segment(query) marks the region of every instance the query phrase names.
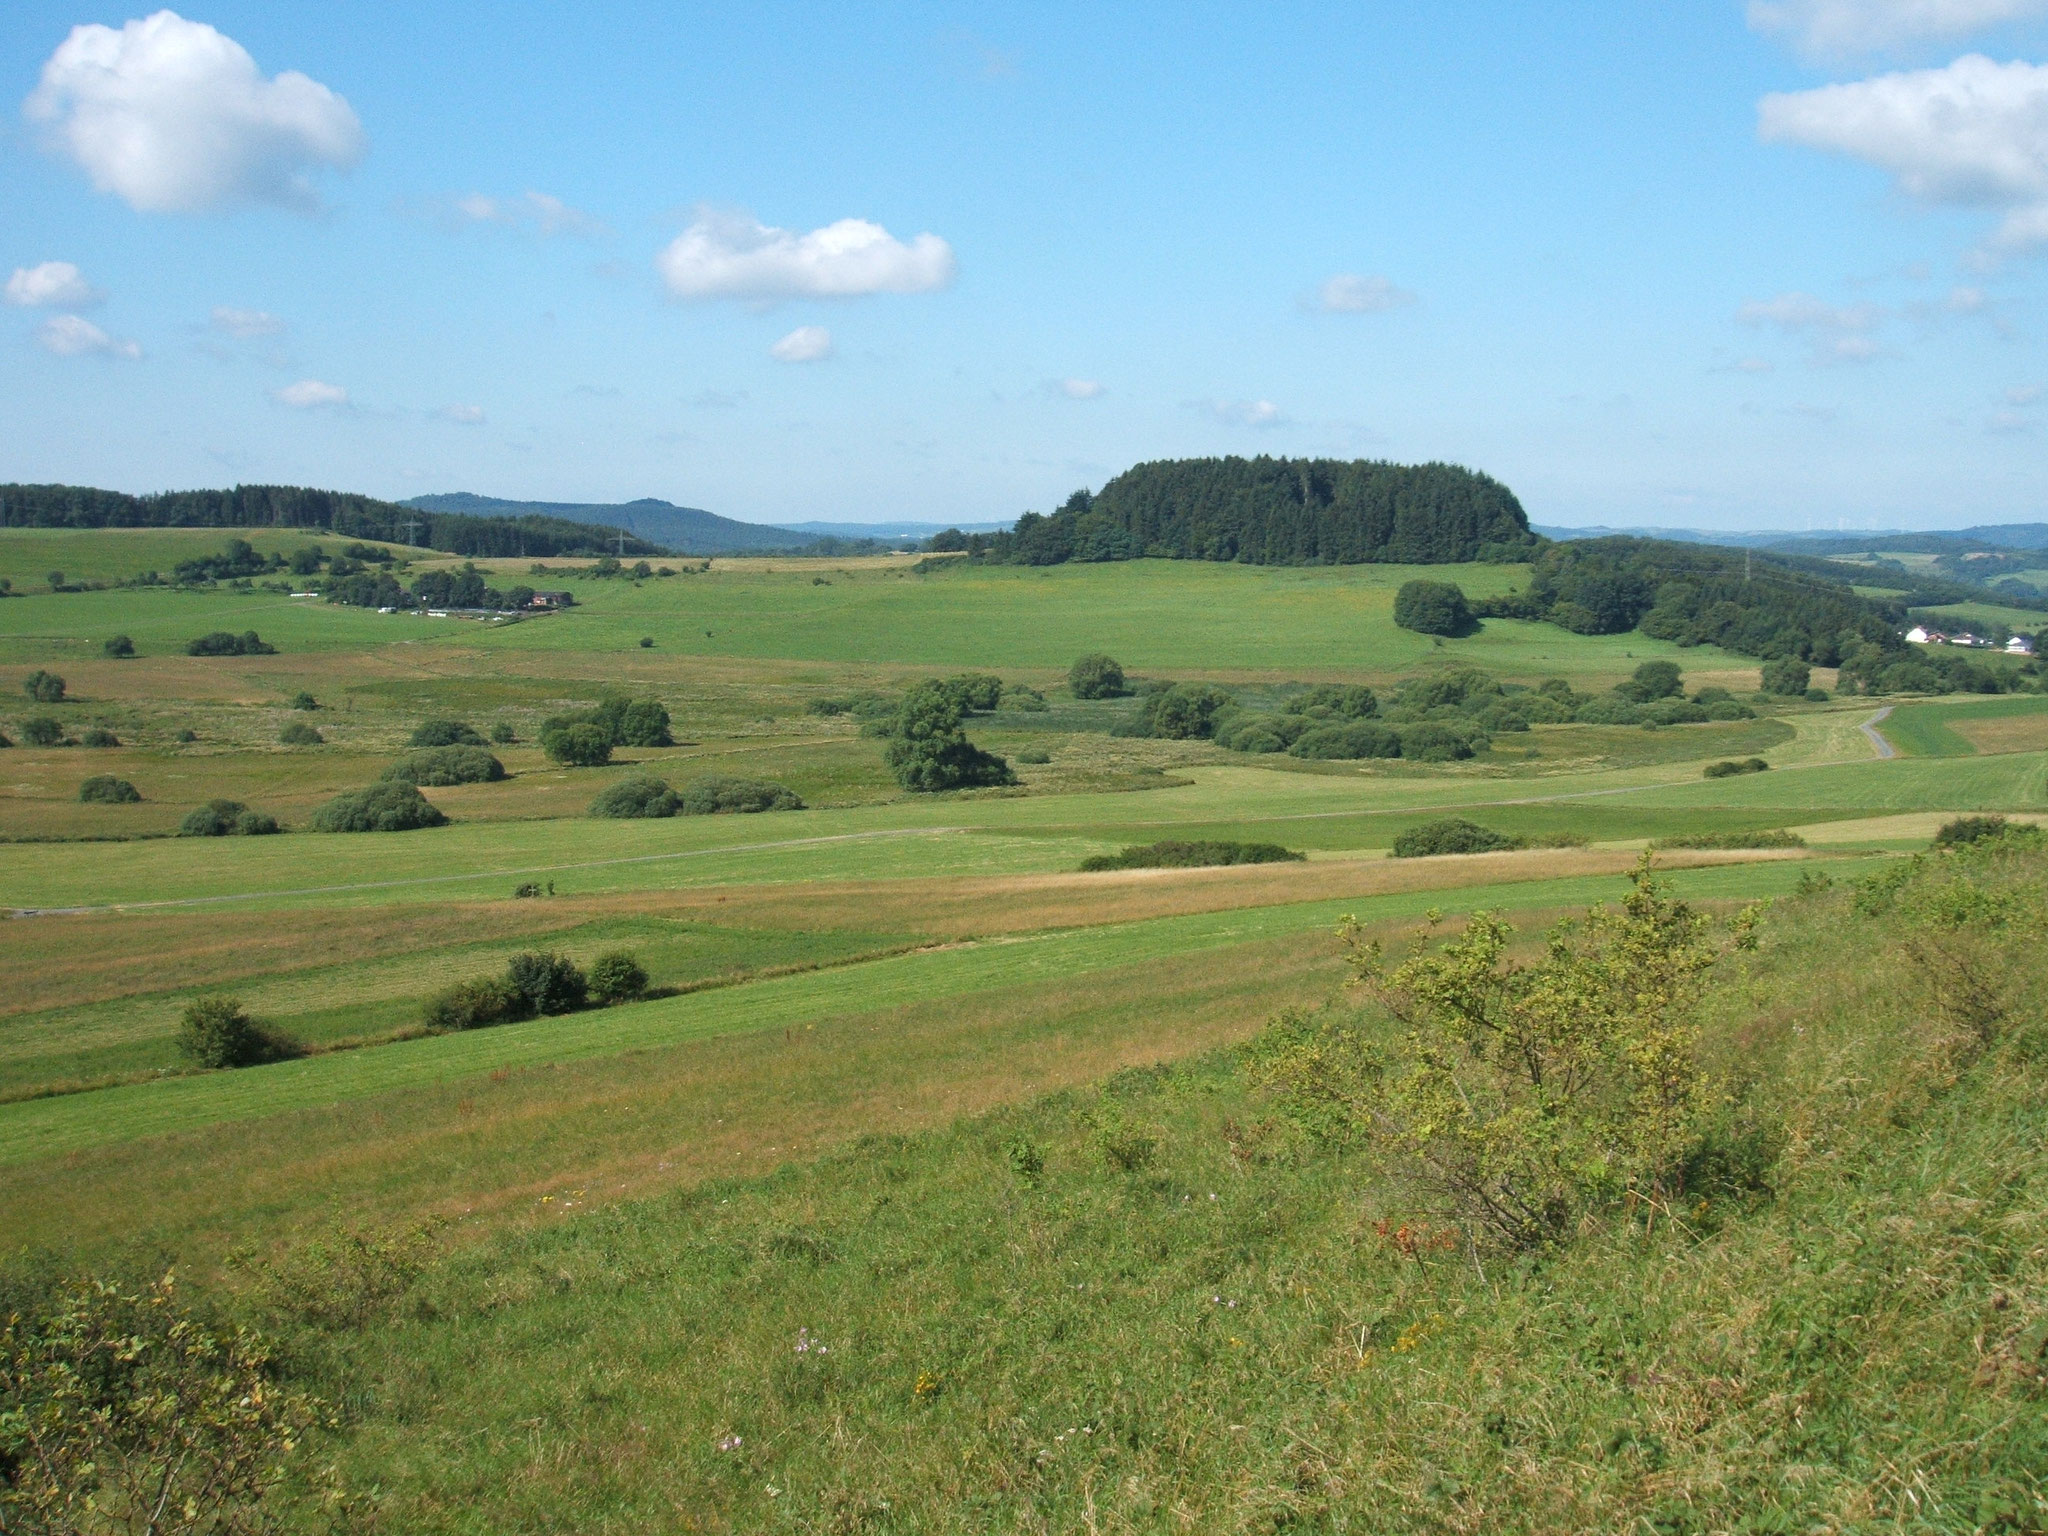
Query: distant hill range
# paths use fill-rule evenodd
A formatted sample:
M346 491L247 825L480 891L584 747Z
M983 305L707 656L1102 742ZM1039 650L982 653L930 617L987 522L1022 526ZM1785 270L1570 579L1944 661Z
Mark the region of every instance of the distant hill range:
M1009 523L946 524L913 522L847 522L807 521L785 525L763 525L730 519L699 508L680 506L654 497L612 504L557 503L500 499L468 493L417 496L404 504L425 511L500 517L538 516L624 530L680 554L698 557L747 553L792 553L835 544L872 542L894 546L916 545L951 526L973 531L1007 528Z
M1931 531L1886 530L1862 532L1725 531L1651 527L1573 527L1532 525L1533 531L1553 540L1564 541L1623 536L1817 555L1877 552L1942 554L1992 550L2048 550L2048 523L2016 523Z

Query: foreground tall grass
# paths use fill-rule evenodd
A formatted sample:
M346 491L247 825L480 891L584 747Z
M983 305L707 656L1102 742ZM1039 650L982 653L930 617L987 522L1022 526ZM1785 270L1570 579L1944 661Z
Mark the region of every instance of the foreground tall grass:
M1144 1072L911 1139L875 1138L778 1176L587 1212L581 1192L536 1201L544 1220L524 1234L465 1244L343 1244L250 1265L220 1305L280 1340L281 1385L331 1404L339 1427L303 1440L265 1504L292 1527L404 1531L1106 1531L1549 1532L2038 1531L2048 1524L2048 1033L2041 1011L2048 854L2010 839L1781 902L1760 923L1757 948L1718 961L1700 1010L1704 1062L1750 1160L1738 1178L1697 1181L1682 1201L1593 1209L1557 1242L1512 1253L1445 1224L1426 1184L1396 1179L1367 1156L1323 1152L1247 1082L1236 1051Z

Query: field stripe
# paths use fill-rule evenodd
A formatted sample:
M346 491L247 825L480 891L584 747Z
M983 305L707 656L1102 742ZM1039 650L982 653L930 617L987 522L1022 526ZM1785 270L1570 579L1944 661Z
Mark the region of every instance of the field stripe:
M677 1045L720 1035L787 1027L830 1015L869 1013L897 1005L1030 984L1333 925L1348 912L1369 920L1394 920L1436 907L1448 911L1583 904L1611 897L1622 888L1620 875L1593 875L1227 911L1033 934L947 947L642 1004L482 1031L401 1042L239 1071L201 1074L0 1106L0 1165L225 1122L241 1121L487 1074ZM1695 897L1743 897L1788 890L1799 872L1794 864L1778 861L1675 871L1675 887Z

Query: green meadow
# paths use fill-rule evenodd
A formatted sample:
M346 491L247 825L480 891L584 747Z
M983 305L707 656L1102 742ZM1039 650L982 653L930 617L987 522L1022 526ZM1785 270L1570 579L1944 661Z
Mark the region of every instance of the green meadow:
M1652 853L1671 891L1716 919L1770 902L1766 947L1715 983L1716 1052L1786 1076L1755 1101L1781 1120L1832 1100L1874 1035L1827 1026L1870 987L1911 1015L1910 947L1859 928L1850 888L1901 870L1958 813L2048 818L2048 715L2039 696L1891 701L1885 759L1862 731L1872 700L1762 699L1754 658L1500 619L1446 641L1395 628L1392 597L1418 567L1276 568L1158 561L1029 569L896 559L725 561L639 582L493 561L494 579L573 589L575 608L514 623L376 613L258 590L45 592L44 572L108 580L219 548L218 532L0 533L0 636L0 804L0 1210L21 1272L170 1261L232 1315L285 1331L300 1378L349 1403L293 1483L292 1528L463 1530L1811 1529L1737 1524L1743 1433L1771 1433L1784 1371L1719 1363L1704 1335L1740 1312L1738 1274L1850 1263L1801 1222L1913 1220L1959 1266L2034 1238L1877 1183L1827 1186L1822 1131L1888 1170L1883 1113L1862 1106L1787 1143L1784 1206L1750 1193L1510 1270L1402 1248L1371 1222L1435 1221L1345 1153L1303 1142L1239 1069L1241 1049L1287 1009L1349 1008L1341 923L1395 945L1418 922L1505 913L1524 957L1548 923L1620 897L1647 846L1708 836L1732 847ZM1134 681L1209 681L1264 709L1322 681L1374 686L1466 669L1602 692L1653 659L1754 703L1755 718L1658 728L1541 724L1458 761L1310 761L1127 733L1137 702L1073 698L1066 668L1088 651L1114 654ZM1013 692L965 729L1016 767L1015 785L931 795L902 789L852 708L964 670L998 674ZM391 834L311 831L329 798L372 783L427 718L500 729L503 780L425 789L448 825ZM645 994L609 1006L434 1033L427 1000L544 950L584 967L624 950L646 971ZM1804 1452L1844 1531L1872 1461L1976 1435L1984 1499L2005 1498L2029 1432L1946 1399L1869 1452ZM320 1287L368 1286L364 1329L338 1332L275 1309L279 1268L429 1230L425 1271L321 1270ZM650 773L682 788L717 774L775 780L803 810L604 821L587 810L606 787ZM662 703L675 739L584 768L549 760L541 723L615 693ZM186 1009L224 995L292 1041L288 1060L207 1070L178 1044ZM2015 1172L2009 1145L1932 1107L1917 1121L1959 1202ZM1162 840L1279 843L1300 861L1082 873L1089 857ZM1392 858L1401 834L1454 815L1523 844L1475 855ZM278 818L276 836L177 836L186 814L223 797ZM1919 1384L1899 1322L1843 1402ZM191 658L184 643L209 630L258 630L277 655ZM2039 1109L2025 1072L1983 1089L2017 1137ZM1514 588L1526 566L1428 567L1479 595ZM23 745L24 722L43 715L120 745ZM844 1350L844 1375L792 1361L797 1328ZM101 773L132 782L137 803L81 803L78 785ZM36 668L63 674L65 701L35 704L21 686ZM448 1394L464 1378L489 1384L466 1419ZM1708 779L1708 765L1754 757L1769 770ZM1619 1294L1643 1299L1607 1323L1587 1310ZM1536 1467L1592 1469L1545 1492Z

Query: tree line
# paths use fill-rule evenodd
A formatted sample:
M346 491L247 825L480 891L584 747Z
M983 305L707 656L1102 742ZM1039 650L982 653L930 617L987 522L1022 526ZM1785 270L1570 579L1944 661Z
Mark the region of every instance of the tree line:
M935 552L964 552L992 563L1040 565L1154 558L1193 559L1261 564L1451 563L1483 559L1509 561L1529 558L1538 542L1514 493L1489 476L1451 464L1232 457L1141 463L1111 480L1096 494L1080 489L1052 514L1025 513L1010 531L969 535L951 529L931 542Z
M350 538L382 540L474 557L544 557L619 554L644 555L666 555L665 548L616 529L535 515L507 518L420 510L356 494L290 486L242 485L231 489L168 492L144 496L78 486L0 484L0 527L68 528L155 527L282 527L315 529Z

